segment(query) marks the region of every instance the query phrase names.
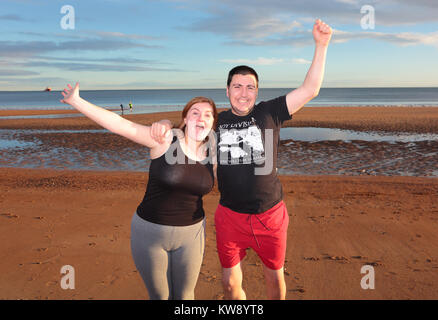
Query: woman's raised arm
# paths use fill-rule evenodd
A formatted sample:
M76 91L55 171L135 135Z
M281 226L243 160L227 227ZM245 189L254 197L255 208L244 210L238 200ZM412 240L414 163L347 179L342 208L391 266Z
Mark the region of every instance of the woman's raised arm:
M135 142L146 146L152 149L157 147L161 144L152 138L151 133L151 127L135 123L124 118L110 111L92 104L79 96L79 83L76 83L74 89L69 83L67 88L62 92L63 98L61 102L72 106L87 117L108 130Z

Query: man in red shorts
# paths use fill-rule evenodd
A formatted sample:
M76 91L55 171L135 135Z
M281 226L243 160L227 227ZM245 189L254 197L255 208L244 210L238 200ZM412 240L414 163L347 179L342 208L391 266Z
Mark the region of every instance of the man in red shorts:
M331 27L317 19L313 28L313 35L315 42L315 52L312 64L302 85L284 96L268 101L255 104L258 92L258 75L252 68L245 66L234 67L229 73L227 84L227 95L231 105L230 109L219 114L217 129L218 143L218 162L217 173L219 190L221 194L220 202L215 213L217 247L220 261L223 269L222 282L226 299L245 299L246 295L242 287L243 276L240 263L246 254L246 248L253 248L263 262L268 299L285 299L286 291L284 276L284 265L289 218L286 207L282 200L282 188L276 173L279 133L282 123L287 120L318 94L322 82L327 49L332 33Z

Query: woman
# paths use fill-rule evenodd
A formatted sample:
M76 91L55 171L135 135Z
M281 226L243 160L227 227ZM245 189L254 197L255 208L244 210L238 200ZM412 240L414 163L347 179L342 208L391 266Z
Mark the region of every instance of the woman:
M151 135L152 130L160 130L158 126L144 126L125 119L114 113L91 104L79 96L79 83L74 87L70 86L61 93L65 97L60 101L74 107L89 118L110 131L150 148L151 161L147 189L144 197L132 219L131 230L131 249L135 264L146 285L150 299L194 299L194 291L202 261L205 243L205 216L202 204L202 196L212 189L214 180L210 150L207 143L209 134L213 134L217 119L216 106L211 99L203 97L195 97L187 103L182 113L180 128L169 131L161 141L154 140Z

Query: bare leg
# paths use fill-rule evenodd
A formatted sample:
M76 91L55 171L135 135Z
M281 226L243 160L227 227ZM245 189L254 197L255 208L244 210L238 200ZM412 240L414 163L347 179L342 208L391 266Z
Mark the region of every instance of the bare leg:
M267 291L267 295L268 299L273 300L285 300L286 292L286 286L284 276L284 267L278 270L274 270L270 269L264 265L264 271Z
M222 268L222 281L224 292L224 298L227 300L246 300L246 295L242 287L243 276L241 266L239 262L238 264L230 268Z

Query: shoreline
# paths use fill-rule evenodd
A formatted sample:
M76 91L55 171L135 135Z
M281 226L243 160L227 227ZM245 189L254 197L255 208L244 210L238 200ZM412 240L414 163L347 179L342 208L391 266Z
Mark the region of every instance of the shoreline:
M411 133L438 133L438 108L431 107L329 107L305 107L294 115L293 119L285 122L282 127L308 127L331 128L360 131ZM54 130L67 129L97 129L102 127L95 124L89 119L80 117L76 118L62 118L50 119L46 118L36 119L1 119L2 114L0 111L0 129L50 129ZM122 117L145 125L149 125L162 119L168 119L176 125L180 122L180 112L176 111L141 114L127 114ZM52 110L28 110L29 115L37 115L54 114ZM75 114L77 110L57 110L55 114ZM3 112L9 116L20 115L23 111L18 110L14 111ZM218 108L219 112L228 109Z

